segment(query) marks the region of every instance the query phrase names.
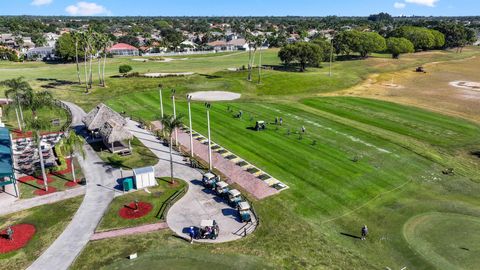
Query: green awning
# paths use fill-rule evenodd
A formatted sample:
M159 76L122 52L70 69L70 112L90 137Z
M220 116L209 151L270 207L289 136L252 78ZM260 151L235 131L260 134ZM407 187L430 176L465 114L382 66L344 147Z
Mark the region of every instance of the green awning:
M13 168L12 147L10 137L10 133L8 129L6 128L0 127L0 177L2 178L6 176L13 176L14 174Z

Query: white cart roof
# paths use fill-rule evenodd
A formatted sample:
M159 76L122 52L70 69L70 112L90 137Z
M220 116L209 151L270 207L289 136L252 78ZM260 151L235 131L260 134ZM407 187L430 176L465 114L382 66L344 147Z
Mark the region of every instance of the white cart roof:
M226 182L222 181L221 181L217 183L217 187L221 188L225 188L229 186L228 185Z
M237 189L233 189L229 191L229 194L234 197L240 196L241 194Z
M134 175L138 175L145 174L154 173L154 167L145 167L141 168L137 168L133 169Z
M201 227L210 227L214 226L214 221L212 220L202 220L200 224Z
M207 173L206 173L202 176L208 179L213 179L211 178L217 177L215 175L209 172Z
M242 210L249 210L250 208L250 206L248 202L240 202L238 205L239 209Z

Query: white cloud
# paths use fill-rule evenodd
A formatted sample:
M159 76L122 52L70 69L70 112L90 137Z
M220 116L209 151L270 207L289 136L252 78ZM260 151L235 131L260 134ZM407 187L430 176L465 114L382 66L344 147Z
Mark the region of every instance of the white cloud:
M33 0L31 3L31 5L38 6L48 5L52 3L54 1L52 0Z
M394 8L398 9L402 9L406 7L406 4L404 3L399 2L395 2L394 4Z
M92 2L87 2L81 1L74 5L67 6L65 10L68 14L74 16L86 16L103 15L107 15L111 14L111 12L105 8L105 7Z
M440 1L438 0L405 0L406 3L409 3L421 5L431 7L435 7L436 3Z

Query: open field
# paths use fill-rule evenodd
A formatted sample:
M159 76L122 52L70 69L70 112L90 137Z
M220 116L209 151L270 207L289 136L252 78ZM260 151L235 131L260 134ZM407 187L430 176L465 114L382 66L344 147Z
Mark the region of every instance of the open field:
M52 244L55 239L59 236L70 221L83 200L83 197L78 197L53 204L36 207L28 210L0 217L0 227L2 231L9 225L24 223L35 225L36 230L35 234L26 247L20 250L5 254L0 254L0 264L2 269L24 269L30 265L48 246Z
M365 97L386 100L425 108L429 110L473 120L480 124L480 106L477 105L480 100L480 91L470 90L455 87L449 84L454 81L463 81L480 82L480 72L477 71L480 64L480 56L451 62L429 64L425 66L427 74L416 73L411 70L406 70L379 75L373 75L363 83L350 89L333 93L333 95L347 95ZM396 87L387 86L393 82Z
M436 238L452 227L430 226L439 222L436 218L411 231L407 230L412 219L425 213L438 212L466 216L454 226L465 226L474 232L477 227L471 221L480 218L478 159L473 153L479 152L480 126L465 120L392 103L358 98L336 97L318 97L348 89L375 74L388 79L390 73L416 67L425 63L467 58L479 53L479 48L471 48L460 54L449 52L429 52L402 56L401 60L393 60L381 55L364 60L339 61L334 63L334 77L328 78L328 68L312 68L304 73L275 70L263 70L263 84L245 82L246 72L226 72L226 68L239 67L247 63L247 53L202 57L165 63L137 62L125 58L109 59L108 76L116 75L119 63L130 63L137 72L196 72L197 75L181 78L148 79L144 78L108 78L108 89L95 87L90 94L84 95L82 87L66 84L50 88L58 98L72 100L88 110L98 102L105 102L115 109L145 120L157 120L159 113L158 83L176 88L178 97L177 112L186 114L185 94L192 91L219 90L241 93L243 98L238 101L214 103L211 111L213 140L287 184L291 188L279 195L253 203L262 221L255 233L240 241L212 246L185 244L167 232L163 232L91 243L77 260L74 269L90 269L94 267L120 268L129 266L148 267L161 264L201 268L207 259L222 264L226 262L230 268L240 266L244 268L329 269L402 269L432 269L444 258L450 259L444 248L445 240ZM52 65L27 63L2 65L0 79L24 75L38 88L46 82L35 80L55 73L59 80L75 80L74 65ZM454 230L448 241L458 247L466 247L464 262L452 261L455 265L467 267L475 262L474 252L479 249L478 243ZM202 102L193 103L193 129L206 135L205 109ZM278 66L275 49L264 52L264 64ZM266 132L257 132L251 130L257 120L269 122ZM358 241L362 224L370 226L368 241ZM435 247L436 256L424 256L421 249L427 244ZM164 91L165 111L172 112L169 91ZM128 263L124 257L133 252L139 252L139 260ZM417 234L419 230L425 233L418 243L411 243L412 233ZM273 126L275 117L283 117L283 126ZM443 175L442 170L453 167L455 175ZM233 118L241 109L243 113L243 119ZM427 82L418 89L430 89ZM299 132L302 126L306 126L306 134Z

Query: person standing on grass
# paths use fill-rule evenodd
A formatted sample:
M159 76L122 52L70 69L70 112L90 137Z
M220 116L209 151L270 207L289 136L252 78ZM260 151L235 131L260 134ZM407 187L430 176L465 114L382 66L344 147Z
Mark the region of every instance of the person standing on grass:
M189 229L190 243L193 244L193 240L195 237L195 233L194 228L192 225Z
M281 126L283 123L283 118L281 116L279 121L280 123Z
M304 132L305 134L306 130L305 125L304 127L303 125L301 129L303 134Z
M361 240L366 240L366 238L368 234L368 230L367 225L364 225L361 230L361 236L362 234Z

